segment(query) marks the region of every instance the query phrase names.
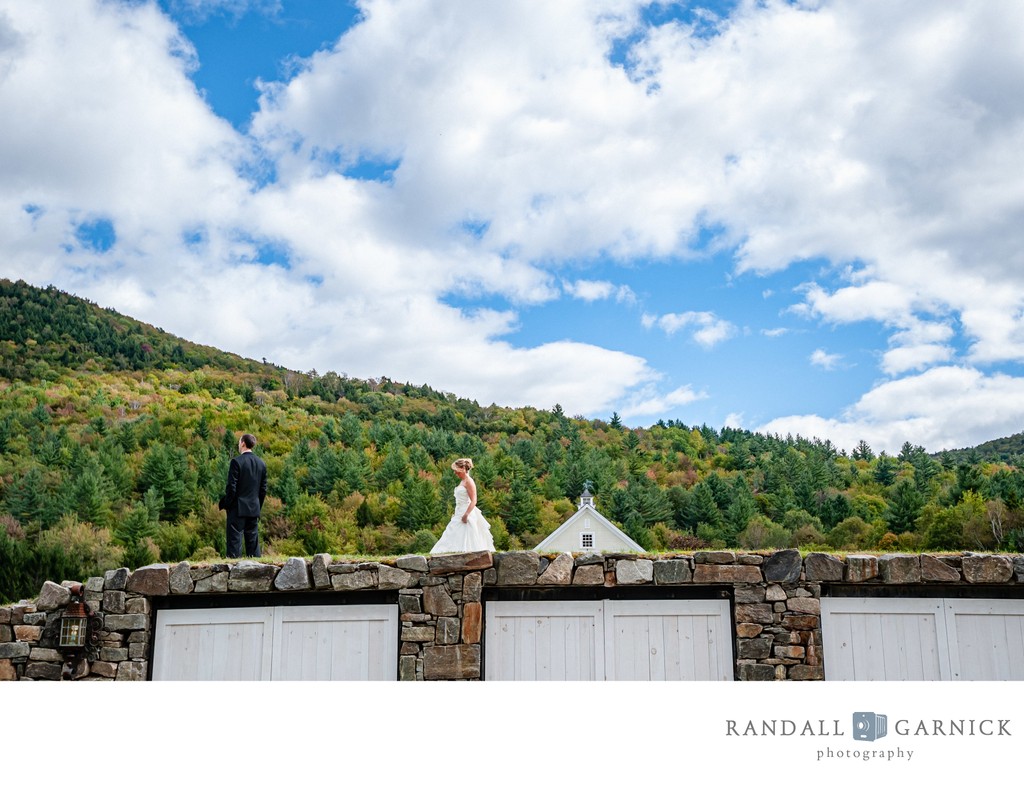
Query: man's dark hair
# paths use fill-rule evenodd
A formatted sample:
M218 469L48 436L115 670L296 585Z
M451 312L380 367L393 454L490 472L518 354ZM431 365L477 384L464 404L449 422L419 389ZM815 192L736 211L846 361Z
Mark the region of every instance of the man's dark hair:
M241 436L241 441L247 448L251 450L255 447L257 442L254 435L246 433Z

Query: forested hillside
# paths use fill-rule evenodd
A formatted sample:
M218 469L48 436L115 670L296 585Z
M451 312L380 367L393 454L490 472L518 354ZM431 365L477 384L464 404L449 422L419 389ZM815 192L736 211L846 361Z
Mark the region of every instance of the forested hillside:
M266 556L286 556L318 553L383 555L428 551L450 516L455 478L448 465L459 455L474 458L482 508L502 549L532 547L570 515L586 480L592 481L598 508L649 550L798 547L825 550L1019 550L1024 543L1024 481L1019 456L959 452L933 456L908 442L897 456L877 455L863 442L848 456L827 442L664 421L643 429L624 428L613 412L607 421L570 417L556 405L550 410L488 407L422 386L349 378L337 373L295 372L195 345L56 290L0 280L0 601L36 593L43 579L84 578L115 566L214 558L224 554L224 515L216 506L239 433L254 432L269 469L270 493L261 523Z

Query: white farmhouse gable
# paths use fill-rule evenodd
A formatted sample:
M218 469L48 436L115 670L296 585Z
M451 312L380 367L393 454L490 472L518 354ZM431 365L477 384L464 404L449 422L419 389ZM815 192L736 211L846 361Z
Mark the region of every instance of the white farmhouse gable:
M600 553L605 552L644 552L643 548L629 537L619 528L595 509L592 496L587 489L581 497L578 510L559 527L536 546L532 550L543 553L584 552Z

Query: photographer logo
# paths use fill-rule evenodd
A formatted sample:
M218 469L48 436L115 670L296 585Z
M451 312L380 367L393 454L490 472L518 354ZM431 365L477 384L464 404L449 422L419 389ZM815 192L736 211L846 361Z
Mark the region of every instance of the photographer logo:
M887 716L870 712L853 712L853 739L872 742L886 736L887 730Z

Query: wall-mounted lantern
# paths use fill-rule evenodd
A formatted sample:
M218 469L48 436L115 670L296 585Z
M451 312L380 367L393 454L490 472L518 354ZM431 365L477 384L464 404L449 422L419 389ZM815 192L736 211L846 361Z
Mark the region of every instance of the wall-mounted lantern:
M65 661L62 670L62 679L72 677L78 664L86 653L86 648L93 644L92 630L94 626L90 625L94 616L83 599L83 587L80 583L70 586L71 598L62 615L58 648L63 651Z

